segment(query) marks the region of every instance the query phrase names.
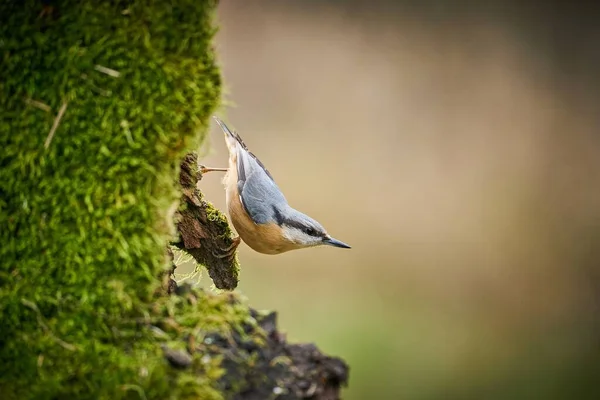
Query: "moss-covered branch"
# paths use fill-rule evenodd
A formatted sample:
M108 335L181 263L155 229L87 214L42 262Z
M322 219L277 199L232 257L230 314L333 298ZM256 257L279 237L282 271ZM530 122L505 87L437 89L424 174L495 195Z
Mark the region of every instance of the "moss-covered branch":
M204 199L201 193L196 186L200 178L196 155L192 153L185 156L181 164L180 179L183 194L180 208L177 218L177 229L179 233L179 240L174 244L179 248L187 252L200 264L206 267L216 287L220 289L232 290L236 288L238 283L238 272L239 268L235 253L239 240L232 239L232 233L225 216Z

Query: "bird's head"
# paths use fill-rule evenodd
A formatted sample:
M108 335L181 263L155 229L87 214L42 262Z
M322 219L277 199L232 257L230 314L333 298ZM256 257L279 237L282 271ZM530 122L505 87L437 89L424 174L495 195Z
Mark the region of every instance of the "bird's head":
M283 236L289 241L299 248L310 247L322 245L328 245L343 248L351 248L350 246L330 236L319 222L304 214L290 207L278 214L278 223L281 227Z

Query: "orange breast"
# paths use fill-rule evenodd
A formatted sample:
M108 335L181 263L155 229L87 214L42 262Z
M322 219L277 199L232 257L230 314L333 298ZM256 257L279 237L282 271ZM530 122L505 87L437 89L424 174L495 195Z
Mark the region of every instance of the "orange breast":
M246 212L240 200L237 184L238 179L236 162L237 158L236 154L230 155L229 165L229 169L224 179L224 183L226 190L226 201L231 220L237 232L243 241L255 251L265 254L279 254L291 250L299 248L296 244L290 241L283 236L281 232L281 228L275 223L263 224L256 224L249 216Z

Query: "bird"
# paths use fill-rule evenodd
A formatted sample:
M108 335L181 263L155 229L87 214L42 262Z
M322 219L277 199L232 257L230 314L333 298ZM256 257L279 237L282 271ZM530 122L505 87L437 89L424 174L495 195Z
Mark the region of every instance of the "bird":
M240 243L240 238L252 249L262 254L275 255L294 250L324 245L342 248L351 248L349 245L332 237L319 222L290 206L286 198L265 166L249 149L237 133L230 130L224 122L216 116L212 116L223 132L229 155L229 168L216 168L200 167L201 173L216 171L226 171L223 181L226 193L226 202L231 221L239 236L234 241L234 251Z

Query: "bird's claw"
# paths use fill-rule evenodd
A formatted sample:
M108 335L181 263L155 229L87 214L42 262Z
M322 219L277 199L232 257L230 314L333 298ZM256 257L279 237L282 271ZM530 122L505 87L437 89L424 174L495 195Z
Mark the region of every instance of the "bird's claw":
M237 248L241 242L241 238L238 236L234 238L232 238L232 244L223 249L219 248L218 253L215 251L212 252L213 256L217 258L223 259L227 259L232 260L235 255Z
M229 259L233 259L234 256L237 249L241 242L241 238L238 236L234 238L232 238L232 244L226 249L225 250L225 255L223 255Z

